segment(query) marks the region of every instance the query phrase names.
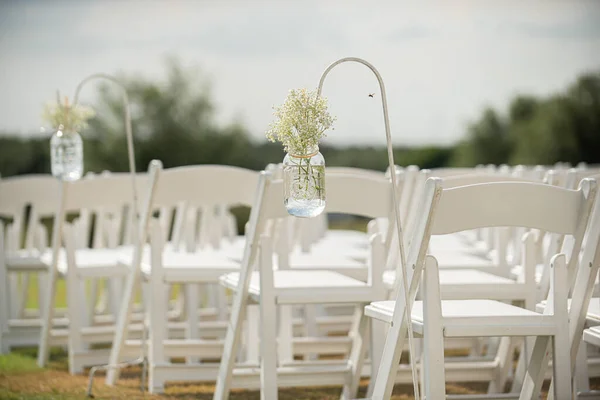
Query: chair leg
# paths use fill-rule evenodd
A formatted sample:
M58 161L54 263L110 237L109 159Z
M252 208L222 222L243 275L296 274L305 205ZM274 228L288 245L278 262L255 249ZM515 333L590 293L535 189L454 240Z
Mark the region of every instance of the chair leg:
M371 366L371 374L367 393L367 397L371 397L380 363L387 332L387 326L384 322L371 318L371 337L370 335L371 342L370 352Z
M556 399L569 399L572 394L572 374L571 352L569 336L569 324L567 303L569 288L569 281L565 255L560 255L553 257L553 274L551 278L551 287L553 298L552 308L554 317L556 320L557 329L553 338L553 373L554 393Z
M186 312L187 322L187 339L199 339L198 320L199 294L199 284L186 284L185 287ZM198 357L187 357L187 363L193 363L199 361Z
M587 361L587 344L582 340L579 346L577 355L576 359L575 376L576 383L575 388L577 392L586 392L590 391L589 380L589 375Z
M149 370L149 391L152 393L162 393L164 390L164 381L156 375L155 366L165 362L164 347L164 343L167 333L167 317L168 295L168 289L166 285L162 280L158 269L153 264L153 270L150 279L149 286L153 295L148 297L149 338L149 358L148 362Z
M99 287L102 281L99 279L92 279L90 285L90 294L89 298L90 298L88 305L88 313L92 321L97 312L97 303L99 292Z
M277 354L276 347L277 340L276 307L274 297L271 288L265 288L261 278L260 315L260 349L261 353L260 366L260 374L261 400L277 400L278 396L277 383Z
M245 362L256 365L259 363L259 350L260 320L259 305L252 304L247 306L246 327L246 332L245 339L246 343L245 350Z
M358 390L362 368L366 354L367 344L369 340L369 322L365 316L363 315L359 321L357 329L353 338L353 343L349 358L350 370L342 390L340 400L348 400L356 398ZM363 309L365 305L362 305L361 309Z
M388 330L379 368L377 372L376 380L373 386L373 392L372 399L385 400L390 398L396 375L398 366L401 356L403 347L407 338L408 330L408 325L405 317L398 323L391 326ZM400 313L405 314L406 306L404 300L404 296L398 296L396 300L396 307L395 314Z
M83 324L87 324L85 312L85 302L84 281L78 278L75 256L75 240L74 227L70 224L66 224L64 228L64 237L67 265L66 285L67 291L67 308L69 317L68 338L69 374L78 374L83 372L83 366L77 361L77 356L86 350L82 334Z
M37 274L37 285L38 299L44 299L46 296L46 291L48 287L49 273L47 272L41 272ZM38 301L37 311L37 315L41 318L43 315L42 309L42 305L41 301Z
M539 398L546 370L549 361L550 337L546 336L539 336L535 341L531 358L525 374L519 400L533 400Z
M498 393L502 393L506 384L508 376L512 366L514 352L516 344L514 338L504 337L500 339L498 348L496 352L495 361L499 364L494 378L488 386L488 394Z
M314 337L318 336L318 331L316 322L317 318L317 310L315 304L308 304L304 306L304 309L306 336L310 337ZM309 353L303 358L306 360L317 360L317 353Z
M139 287L141 273L138 262L141 262L141 253L136 249L134 253L133 261L131 270L127 276L119 311L116 317L115 333L109 358L109 364L114 365L118 364L122 357L122 352L128 332L128 327L131 321L131 315L133 310L135 290ZM107 372L105 381L107 385L113 386L118 379L120 371L118 368L110 368Z
M525 340L524 340L520 347L520 351L516 369L515 369L510 391L511 393L515 393L520 392L523 386L524 378L526 371L527 361L528 359L526 355L526 351ZM532 346L529 347L532 348Z
M83 365L79 365L76 359L76 355L84 351L84 345L81 333L82 326L81 313L79 302L79 294L77 278L75 273L71 273L70 270L76 269L69 266L69 273L67 279L67 306L69 318L68 335L68 347L69 369L69 374L78 374L83 372Z
M46 290L44 292L44 297L40 304L40 314L42 321L40 340L38 351L37 363L39 367L44 367L48 360L49 354L49 349L50 333L52 326L52 322L54 314L55 302L55 294L57 278L57 271L52 267L48 275Z
M9 302L8 291L7 268L5 258L5 242L4 238L5 234L5 229L3 221L0 221L0 285L3 285L0 288L0 354L4 354L9 352L9 346L3 338L4 333L8 331L9 309Z
M216 294L215 292L216 299L217 313L219 320L227 320L227 314L228 306L227 297L224 288L217 285L214 285L216 289Z
M12 273L8 275L9 288L8 286L9 297L14 301L9 302L10 310L10 318L21 318L20 312L21 306L20 302L21 298L18 290L19 286L18 277L16 273Z
M25 310L27 306L27 302L29 293L30 274L28 273L21 274L20 291L20 297L17 308L18 312L18 318L23 318L25 315Z
M107 290L109 295L108 303L109 311L112 315L117 315L122 301L123 285L123 281L121 277L117 277L115 278L110 278L106 280Z
M248 290L255 257L255 251L247 243L245 252L246 254L242 263L242 270L240 274L240 281L237 292L234 297L229 320L229 325L224 342L224 348L219 369L213 397L213 400L227 400L229 395L234 365L240 342L242 330L242 325L248 301ZM249 242L253 234L249 234ZM256 229L252 226L251 230Z
M272 264L272 255L273 251L271 238L263 234L261 237L260 250L260 298L259 302L260 310L260 343L261 355L260 370L261 400L277 400L278 396L277 381L277 337L276 310L273 273Z
M424 300L423 304L424 312L423 323L424 329L423 346L424 350L423 354L424 358L422 363L425 376L425 395L427 399L446 399L445 384L445 370L443 328L443 322L441 310L441 301L439 287L439 274L436 262L433 257L428 257L426 262L424 278Z
M568 325L565 325L564 332L557 333L553 338L553 346L552 350L553 358L553 376L555 399L570 399L572 394L571 366L570 365L570 350L569 346L565 346L565 343L569 343L568 336Z
M292 341L293 337L292 314L292 305L283 305L279 307L279 323L278 346L278 364L281 366L294 360L293 354Z
M567 277L566 258L564 254L560 254L553 257L551 263L552 272L550 286L550 292L544 314L552 314L556 321L556 332L552 338L553 376L551 387L555 399L570 399L572 394L571 387L571 366L569 332L569 326L567 304L569 281ZM539 396L546 369L548 365L550 337L537 337L534 344L532 354L521 392L520 400L533 399Z

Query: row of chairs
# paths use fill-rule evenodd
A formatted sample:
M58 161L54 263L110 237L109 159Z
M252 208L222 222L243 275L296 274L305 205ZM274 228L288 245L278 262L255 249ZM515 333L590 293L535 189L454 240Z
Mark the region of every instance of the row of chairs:
M140 193L145 193L139 228L127 212L131 196L130 179L115 173L68 184L48 180L44 189L28 177L0 180L0 212L14 222L6 229L0 280L8 285L2 303L2 348L40 341L39 362L44 364L50 345L68 345L70 372L80 372L83 367L109 361L113 364L139 355L141 347L148 353L151 391L162 391L167 380L217 381L215 398L225 398L231 387L260 387L264 398L277 398L277 387L328 384L344 385L343 398L354 398L361 376L372 376L368 394L376 398L388 398L392 383L410 380L410 368L398 364L408 326L402 322L403 301L393 225L390 181L384 174L350 169L327 169L328 212L366 216L370 221L367 234L328 230L325 219L291 220L284 211L279 168L272 166L262 173L224 166L183 167L164 170L155 163L147 176L139 176ZM425 341L421 375L428 399L442 397L444 373L451 380L488 380L490 393L500 392L512 376L514 392L540 382L529 360L538 361L540 341L519 342L513 336L561 336L556 327L568 325L556 312L528 331L511 320L533 321L547 296L556 311L556 295L583 294L579 314L585 318L590 289L575 291L579 286L557 287L552 271L559 251L568 255L568 278L558 282L576 282L579 257L592 261L598 238L596 220L589 211L595 194L592 181L586 181L579 191L574 190L584 176L595 174L596 170L479 168L428 171L415 168L397 169L406 246L409 250L410 300L423 299L413 307L413 328ZM40 271L40 318L29 318L24 303L27 285L14 281L18 274L27 275ZM245 236L235 236L233 218L226 208L236 205L252 207ZM440 332L447 336L446 347L471 347L471 353L463 360L444 363ZM67 288L67 313L54 308L54 289L63 277ZM40 220L54 216L52 247ZM522 346L520 367L514 372L510 364L514 348ZM85 281L104 282L102 293L109 301L97 301L100 284L86 288ZM317 359L332 354L346 355L342 361ZM111 368L106 382L115 383L119 371ZM97 343L112 343L110 351L92 349ZM134 246L132 231L137 227L142 245ZM443 326L446 320L468 326L461 329ZM20 249L22 226L27 226L25 246ZM28 224L22 223L24 206L29 205ZM142 287L141 301L135 304L136 287ZM349 333L344 337L327 335L335 330ZM449 304L450 317L446 319L444 304ZM564 395L565 382L555 384ZM186 358L184 363L171 362L176 358ZM479 331L466 323L476 321ZM228 297L223 286L236 294Z

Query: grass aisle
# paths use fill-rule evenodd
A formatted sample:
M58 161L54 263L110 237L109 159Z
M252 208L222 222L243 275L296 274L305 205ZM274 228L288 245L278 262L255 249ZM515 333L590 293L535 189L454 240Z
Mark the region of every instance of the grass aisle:
M12 400L55 399L59 400L84 399L88 381L87 375L69 375L67 371L67 354L63 351L55 347L52 351L48 368L42 369L37 367L35 359L35 349L24 349L0 357L0 399ZM104 375L97 376L94 382L94 394L96 399L190 399L211 400L214 388L213 384L173 383L166 387L166 393L162 395L141 394L139 384L140 368L130 368L123 371L123 377L115 388L104 385ZM340 387L319 387L313 388L281 389L279 399L284 400L328 400L339 399ZM475 393L484 389L483 384L463 385L448 385L448 393ZM413 400L411 385L400 385L395 388L393 400ZM239 391L232 392L230 400L260 400L259 391ZM365 392L367 382L364 380L361 390L361 395Z

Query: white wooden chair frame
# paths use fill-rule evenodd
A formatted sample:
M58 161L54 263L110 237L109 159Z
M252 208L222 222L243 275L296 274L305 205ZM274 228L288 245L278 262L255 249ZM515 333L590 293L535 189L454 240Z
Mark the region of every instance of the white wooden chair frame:
M549 305L545 314L538 317L529 314L518 324L513 321L503 321L498 317L483 319L479 328L461 328L464 323L473 324L470 320L453 320L444 318L440 306L448 303L440 300L438 276L435 259L429 256L425 264L425 256L430 235L488 226L523 226L574 235L575 239L569 262L569 270L576 267L582 240L588 221L596 190L595 181L584 181L580 190L576 192L544 185L517 183L502 183L470 186L452 189L442 189L439 179L429 179L421 220L414 234L423 239L411 246L409 261L415 271L410 279L410 297L413 302L424 267L425 298L423 319L417 323L425 337L425 391L428 399L442 399L445 395L444 385L438 383L444 381L444 364L439 357L443 357L443 336L537 336L521 397L523 399L530 398L541 389L548 355L546 350L551 336L561 346L554 346L554 358L565 361L565 350L568 358L568 345L566 299L568 291L566 260L564 256L553 257L554 278ZM402 315L405 311L404 296L400 294L391 305L393 310L391 314L381 313L381 305L374 303L366 309L368 315L379 316L386 314L388 322L395 321L388 331L385 348L374 388L373 399L381 400L390 398L395 372L406 336L407 326ZM554 362L555 379L559 397L570 394L570 368L561 362ZM518 194L518 203L494 204L493 209L486 203L498 196L506 201L508 193ZM473 196L480 201L481 207L471 208L469 212L465 200ZM558 206L564 214L552 219L547 218Z
M344 384L342 398L353 398L356 393L364 359L369 330L364 318L358 317L350 359L342 364L338 363L310 365L306 368L292 363L277 366L277 351L273 348L277 329L274 323L276 305L281 307L286 305L336 302L363 303L372 297L385 298L385 292L381 278L384 260L371 260L369 279L367 284L330 271L310 271L282 270L273 272L271 261L272 239L268 236L263 236L260 243L260 258L258 253L259 237L268 221L287 217L283 202L283 181L272 180L267 172L263 172L255 204L251 215L249 235L241 273L224 276L222 281L226 286L236 290L229 329L227 333L214 399L226 399L232 385L239 386L238 376L245 374L243 369L233 367L240 341L243 318L250 299L258 301L261 308L261 362L260 385L262 399L277 399L277 387L323 384ZM327 178L328 195L327 210L367 216L373 218L389 216L391 210L391 186L387 180L370 182L370 178L342 175L334 176L330 174ZM288 285L308 277L313 277L317 280L322 279L327 274L326 282L331 282L331 287L319 285L302 289L285 288L273 283L289 275ZM346 196L343 188L350 182L360 183L365 191L372 194L371 201L366 204L355 196ZM380 234L373 238L374 257L383 257L381 250L383 245ZM259 262L260 273L252 273L253 266ZM345 282L336 288L335 279ZM279 351L284 350L280 342Z

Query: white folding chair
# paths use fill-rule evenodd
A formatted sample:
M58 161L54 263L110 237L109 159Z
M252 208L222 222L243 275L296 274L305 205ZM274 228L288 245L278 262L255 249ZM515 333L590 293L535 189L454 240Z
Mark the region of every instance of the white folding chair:
M210 367L196 361L219 357L223 345L217 340L205 340L206 336L220 338L227 328L228 305L223 303L209 321L200 321L200 296L199 285L218 285L218 279L223 273L240 270L240 262L228 246L224 245L220 248L206 247L188 253L184 245L179 251L176 240L172 247L165 244L168 233L161 221L164 210L180 205L185 215L190 209L194 212L200 209L211 210L221 206L252 206L259 175L256 171L236 167L217 165L206 165L181 167L164 170L156 163L145 201L148 209L160 212L153 222L152 250L143 253L141 263L141 277L149 295L148 317L150 322L149 343L150 390L154 392L162 391L164 382L200 369L206 371L195 377L201 381L211 374ZM131 302L135 285L129 284L126 288L111 352L111 364L123 358L123 354L146 344L127 339ZM167 323L167 296L169 285L182 284L184 289L185 337L174 338L168 334L172 324ZM169 358L183 355L190 361L184 365L170 363ZM119 376L117 370L110 370L107 379L108 384L114 384ZM134 260L129 256L123 256L120 262L131 266ZM212 380L216 378L217 366L212 366ZM129 279L136 273L132 268Z
M344 303L353 304L363 304L371 298L385 298L385 290L381 279L385 257L381 234L374 235L371 239L371 255L369 265L369 277L366 283L332 271L323 270L305 271L294 269L273 270L272 257L272 238L267 234L260 236L268 222L287 217L283 201L283 181L271 179L268 173L263 171L251 217L249 234L241 271L223 276L220 281L227 287L236 291L233 304L230 324L227 334L214 399L225 399L241 372L234 374L235 359L238 351L244 314L249 301L257 301L260 307L261 349L260 385L262 398L277 399L277 388L284 386L298 386L322 384L344 384L342 398L352 398L356 395L368 338L368 324L359 312L349 360L331 365L286 363L277 365L277 351L285 351L285 346L276 345L277 334L276 315L277 307L298 304ZM362 176L337 175L329 174L326 182L328 193L326 211L360 215L370 218L388 217L392 210L392 185L385 179L374 179ZM252 271L256 263L259 271Z
M389 399L408 327L404 315L407 309L412 309L411 318L413 330L424 337L424 377L426 398L436 400L445 398L444 346L443 341L446 337L505 336L535 336L536 338L520 399L532 399L539 394L548 362L548 348L551 337L553 344L554 385L558 398L566 399L571 397L571 375L569 365L569 346L567 300L569 290L567 264L570 271L577 267L579 253L596 193L595 180L584 180L577 191L539 184L525 183L493 183L443 189L441 179L429 179L424 199L408 257L408 267L411 271L409 299L413 302L423 274L424 300L405 306L403 293L394 301L376 302L365 308L366 315L391 323L388 333L372 397L378 400ZM487 300L441 300L437 260L432 256L426 256L430 236L473 229L499 226L514 226L572 235L574 239L568 260L564 255L556 255L552 260L553 273L548 306L543 314L497 301ZM534 251L534 240L529 234L524 240L525 254L530 256Z
M78 248L78 239L77 222L67 223L67 216L85 210L99 213L99 219L108 218L107 213L118 212L131 203L132 193L130 176L102 176L71 182L60 182L59 191L60 200L56 210L56 216L53 227L51 251L46 252L39 258L50 274L44 296L40 301L42 324L38 350L38 365L43 366L47 361L50 344L68 340L69 370L72 373L82 372L83 367L107 362L108 353L106 350L90 350L90 344L111 342L115 325L101 326L94 324L93 315L88 314L90 307L88 302L95 302L86 294L84 280L121 278L125 276L129 269L119 263L122 253L135 251L135 247L129 246L122 248ZM56 287L58 279L65 279L67 288L68 328L56 330L53 321ZM143 327L137 325L138 334Z
M571 280L571 289L572 297L569 301L571 356L572 367L575 373L574 392L589 392L589 376L598 376L598 368L590 368L598 365L598 355L587 351L585 343L581 342L583 333L583 340L593 345L597 342L594 337L598 332L598 327L600 323L600 301L598 297L592 298L592 291L597 290L598 282L598 269L600 265L600 190L597 195L589 226L584 241L580 261L581 267L575 278ZM597 172L593 174L586 173L581 175L579 170L570 169L568 179L576 178L577 182L584 176L598 180L600 176ZM523 381L520 373L515 376L516 385L513 383L513 390L518 389ZM536 308L538 312L543 312L547 303L544 301L538 304ZM566 186L573 186L575 182L570 182ZM518 366L523 369L522 365Z
M42 253L48 249L48 233L41 219L53 219L57 208L59 182L51 175L30 175L20 177L5 178L0 181L0 218L11 220L5 225L0 220L0 233L3 237L0 244L0 285L0 350L1 354L10 351L11 347L36 345L38 343L40 323L38 309L26 310L29 293L29 276L35 274L38 279L38 297L42 298L45 288L44 284L48 269L40 259ZM65 320L63 317L57 324L64 324ZM29 206L29 214L25 214Z

